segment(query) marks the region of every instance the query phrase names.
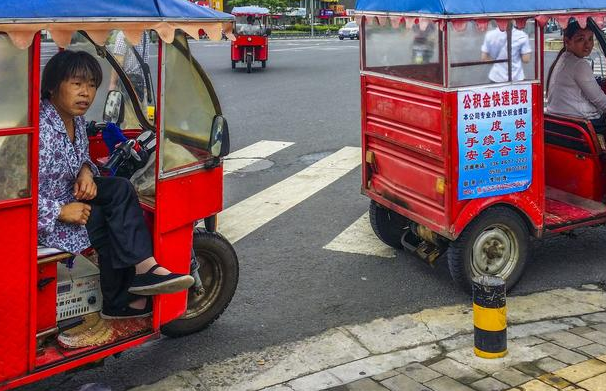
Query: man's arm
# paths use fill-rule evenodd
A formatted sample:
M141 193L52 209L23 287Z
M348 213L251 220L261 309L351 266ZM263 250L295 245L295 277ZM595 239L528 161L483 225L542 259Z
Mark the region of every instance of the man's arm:
M125 56L128 49L125 40L124 34L120 31L116 36L115 42L112 54L120 66L124 65ZM119 76L112 67L109 85L109 90L116 90L117 88Z
M109 85L109 90L115 90L117 89L118 81L119 78L117 72L112 68ZM116 60L120 66L123 66L124 62L124 57L125 56L113 54Z

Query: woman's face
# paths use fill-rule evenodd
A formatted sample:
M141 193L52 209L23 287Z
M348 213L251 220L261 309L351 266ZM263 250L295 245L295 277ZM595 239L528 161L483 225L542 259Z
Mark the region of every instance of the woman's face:
M87 80L82 77L70 77L69 79L62 81L57 90L52 95L50 100L64 120L71 120L75 117L84 115L87 111L92 103L95 97L97 89L95 82L91 79Z
M589 29L580 29L570 38L563 37L565 42L567 51L571 52L577 56L582 58L589 56L593 48L594 44L594 37L593 32Z

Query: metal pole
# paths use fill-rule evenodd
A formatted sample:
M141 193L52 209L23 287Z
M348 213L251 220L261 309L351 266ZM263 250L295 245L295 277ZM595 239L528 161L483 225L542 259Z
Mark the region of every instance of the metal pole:
M314 4L315 0L310 0L311 4L311 37L314 37Z
M506 290L506 286L505 282L502 278L493 276L479 276L472 279L473 295L474 341L474 351L476 356L491 359L504 357L507 353Z

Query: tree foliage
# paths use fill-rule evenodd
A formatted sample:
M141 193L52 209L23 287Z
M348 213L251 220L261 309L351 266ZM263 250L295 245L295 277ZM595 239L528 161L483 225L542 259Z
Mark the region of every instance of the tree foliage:
M287 11L299 2L295 0L229 0L227 5L234 7L245 6L249 6L256 5L256 6L268 8L271 14L279 14L283 13Z

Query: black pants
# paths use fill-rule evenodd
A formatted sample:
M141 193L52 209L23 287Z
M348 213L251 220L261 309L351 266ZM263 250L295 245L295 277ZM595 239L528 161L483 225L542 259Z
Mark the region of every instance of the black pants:
M596 133L599 134L606 136L606 117L602 116L601 118L595 119L590 120L593 126Z
M134 266L153 255L153 250L150 233L146 225L136 192L129 180L119 177L94 177L97 188L97 196L91 201L92 211L86 226L91 243L99 255L100 279L104 307L122 308L140 296L131 294L127 290L131 284L135 271Z

